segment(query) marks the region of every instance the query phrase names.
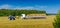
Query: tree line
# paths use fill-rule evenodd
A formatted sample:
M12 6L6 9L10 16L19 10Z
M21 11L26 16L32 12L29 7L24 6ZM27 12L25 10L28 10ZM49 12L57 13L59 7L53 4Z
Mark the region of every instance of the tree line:
M39 14L46 13L46 11L42 10L21 10L15 9L17 10L9 9L0 9L0 16L5 16L12 15L16 14L14 15L19 16L22 14Z

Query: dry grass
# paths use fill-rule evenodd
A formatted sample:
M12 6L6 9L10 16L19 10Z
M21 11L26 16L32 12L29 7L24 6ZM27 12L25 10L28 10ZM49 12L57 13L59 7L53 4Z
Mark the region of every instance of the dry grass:
M45 19L24 19L26 20L22 19L10 20L6 17L0 17L0 28L53 28L53 27L52 23L55 17L54 15L52 16L47 16L47 18Z

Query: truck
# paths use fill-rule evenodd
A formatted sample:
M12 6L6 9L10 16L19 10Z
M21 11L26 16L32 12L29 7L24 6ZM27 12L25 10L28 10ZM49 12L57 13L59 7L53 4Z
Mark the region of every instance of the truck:
M45 16L27 16L24 14L22 14L21 18L24 19L39 19L43 18L43 19L47 17Z

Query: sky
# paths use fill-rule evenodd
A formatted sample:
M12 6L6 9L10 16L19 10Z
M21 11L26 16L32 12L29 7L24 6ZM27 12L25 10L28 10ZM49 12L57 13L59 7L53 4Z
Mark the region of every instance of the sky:
M60 0L0 0L0 9L33 9L40 10L44 10L48 13L57 13L58 10L60 10Z

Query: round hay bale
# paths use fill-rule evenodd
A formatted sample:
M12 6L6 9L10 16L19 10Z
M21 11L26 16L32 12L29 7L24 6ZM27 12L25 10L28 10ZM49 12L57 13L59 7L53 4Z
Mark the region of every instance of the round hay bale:
M19 19L19 16L16 16L16 19Z

